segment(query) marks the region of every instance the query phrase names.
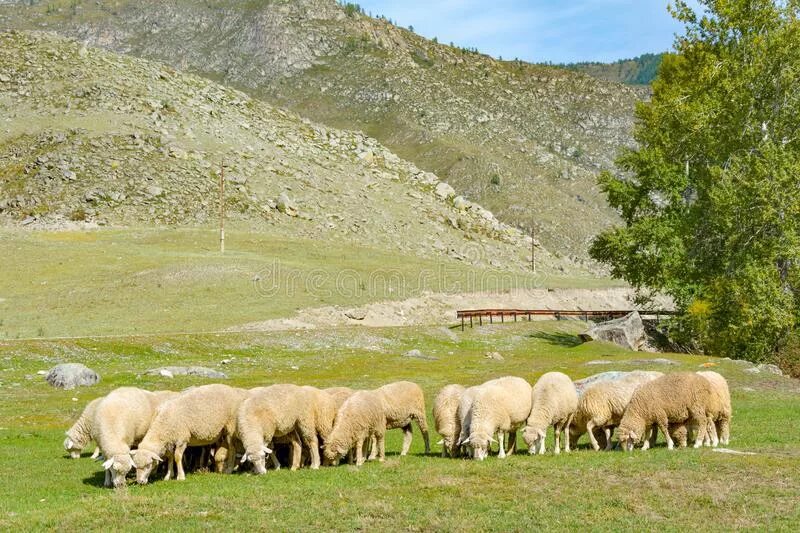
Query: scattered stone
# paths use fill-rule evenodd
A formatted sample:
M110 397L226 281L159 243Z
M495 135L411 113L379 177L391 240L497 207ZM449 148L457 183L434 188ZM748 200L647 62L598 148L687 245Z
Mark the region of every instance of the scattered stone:
M51 386L67 390L70 390L80 386L92 386L96 384L100 381L100 376L94 371L82 364L76 363L58 364L48 372L45 379Z
M46 370L45 370L41 370L36 373L39 375L45 376L50 372Z
M35 222L36 220L36 218L32 216L27 216L21 223L22 226L26 226L31 224Z
M499 353L497 352L490 352L486 353L485 358L495 360L501 362L505 361L504 357Z
M751 367L744 369L743 372L750 374L760 374L761 372L761 370L757 367Z
M148 186L145 190L145 193L150 197L154 198L162 196L164 194L164 190L162 188L155 186L150 185L152 186Z
M726 448L713 448L712 451L718 453L722 453L734 455L740 455L749 456L758 455L753 452L746 452L734 450Z
M4 74L0 74L0 82L3 83L8 83L12 80L8 76Z
M279 197L276 205L278 210L282 213L288 216L295 217L299 214L296 206L292 200L288 196L285 192L282 192Z
M780 376L783 376L783 372L777 365L771 364L760 364L756 367L762 372Z
M604 360L595 360L585 363L586 366L604 365L613 364L613 362L612 361Z
M653 359L639 359L628 361L628 365L629 364L640 366L645 365L658 365L673 366L680 365L680 363L669 359L663 358L655 358Z
M468 209L471 203L461 196L456 196L453 201L453 204L456 209L460 210L464 210Z
M234 361L231 359L223 359L220 363L223 365L227 365L232 363Z
M751 387L741 387L740 390L746 392L755 392L755 389Z
M214 379L228 379L227 375L221 372L209 368L197 366L182 367L180 366L168 366L149 370L144 374L149 375L153 375L171 378L178 375L185 376L193 376Z
M435 193L440 199L445 200L455 196L456 193L452 186L444 182L440 182L435 189Z
M366 317L366 311L362 309L353 309L345 312L345 316L350 319L358 321L363 321Z
M611 342L633 351L638 351L647 343L647 338L643 323L638 312L635 311L625 317L598 324L580 335L580 337L584 342L593 341L600 341Z
M430 356L424 355L420 350L416 349L412 349L403 355L405 357L423 360L430 360L428 361L438 360L438 358Z

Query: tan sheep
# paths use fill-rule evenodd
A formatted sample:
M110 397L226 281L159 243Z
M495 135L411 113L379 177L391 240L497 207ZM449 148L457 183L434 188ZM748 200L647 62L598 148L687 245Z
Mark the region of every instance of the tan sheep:
M386 418L382 395L375 391L358 391L345 401L337 414L333 430L324 448L324 455L327 464L334 464L352 449L355 453L355 462L358 467L364 463L365 449L371 437L375 436L378 460L382 462L385 456L385 445L384 440L386 428Z
M552 426L554 430L555 443L554 454L560 454L560 439L561 433L566 431L565 446L565 451L570 452L569 439L569 428L578 406L578 397L575 385L567 375L559 372L549 372L540 377L532 389L532 407L523 434L523 438L528 446L530 454L545 454L545 440L548 427Z
M618 379L611 381L604 381L596 383L587 388L579 400L577 410L570 433L570 438L575 444L583 433L588 433L592 447L597 451L601 448L595 435L596 429L602 430L605 437L605 450L611 450L613 446L612 437L614 428L618 426L626 408L630 401L636 389L643 384L663 376L663 373L657 372L634 371L625 374Z
M66 433L66 437L63 444L64 448L70 455L71 459L76 459L80 458L82 450L88 446L92 440L92 431L95 411L103 397L100 397L93 400L86 405L80 416ZM98 457L100 453L100 449L97 445L92 455L93 459Z
M707 415L712 393L711 386L708 380L694 373L686 372L678 372L663 376L638 387L634 393L619 424L620 444L628 451L632 450L635 444L645 437L649 428L655 424L666 437L668 449L673 449L674 443L668 431L669 422L680 422L689 420L697 425L699 429L695 447L700 447L707 433Z
M412 442L412 421L416 422L423 437L426 455L430 453L430 447L424 396L422 389L416 384L408 381L402 381L385 385L376 390L383 399L387 430L401 428L404 434L400 456L406 456L409 450ZM373 438L372 443L373 447L369 459L374 459L377 452Z
M732 415L732 411L729 388L727 382L723 376L716 372L710 371L701 371L696 373L708 380L712 387L711 405L709 407L708 436L704 441L704 445L715 447L719 444L728 445L730 436L730 422ZM686 447L690 434L690 430L697 430L694 426L688 426L684 423L670 424L669 428L672 438L682 447Z
M253 465L255 474L266 474L265 458L273 452L269 447L277 437L291 437L295 430L311 455L311 468L315 469L320 467L318 427L329 434L330 414L319 417L317 411L317 400L324 398L326 408L332 412L333 402L328 395L318 389L288 384L281 384L252 389L238 410L237 435L246 450L241 462L250 461ZM300 463L299 451L295 440L292 444L292 464L293 468Z
M247 395L248 391L220 384L212 384L190 388L160 406L150 428L133 455L138 484L146 484L155 466L166 457L170 460L166 479L171 479L172 473L171 468L173 461L177 467L177 480L184 480L183 454L187 447L206 446L216 444L216 452L214 458L218 471L232 472L235 464L235 454L236 414L240 404Z
M342 404L351 396L355 393L355 390L347 387L332 387L330 388L323 389L323 391L329 394L333 398L335 405L335 410L338 411Z
M461 398L466 389L462 385L450 384L441 389L434 400L433 415L436 431L443 438L439 443L442 447L442 458L447 456L456 457L457 446L460 430L460 425L458 417L458 409Z
M515 432L525 424L531 411L532 403L532 387L524 379L516 377L504 377L486 383L477 387L472 401L469 439L460 444L469 444L473 451L473 458L480 460L485 459L488 455L492 442L499 442L499 458L506 458L506 453L504 441L506 436L515 440ZM492 437L496 434L499 436L497 441Z
M119 488L125 485L127 473L133 468L131 453L131 447L140 442L148 431L160 404L169 398L169 393L158 394L132 387L122 387L111 392L98 403L95 409L92 425L92 436L97 443L106 460L103 464L105 471L105 486Z

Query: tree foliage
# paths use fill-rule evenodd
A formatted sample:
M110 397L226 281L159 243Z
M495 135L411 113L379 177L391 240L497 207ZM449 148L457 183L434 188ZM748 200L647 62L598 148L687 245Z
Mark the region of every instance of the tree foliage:
M672 15L687 25L686 34L676 39L675 52L664 57L651 101L638 105L635 138L639 148L625 152L617 161L618 175L603 173L598 179L611 204L620 211L626 226L601 233L591 246L592 257L611 266L612 272L641 290L656 290L673 296L684 314L679 324L696 345L708 351L756 360L768 357L780 349L800 323L800 89L800 0L699 0L704 12L697 13L681 0L671 6Z

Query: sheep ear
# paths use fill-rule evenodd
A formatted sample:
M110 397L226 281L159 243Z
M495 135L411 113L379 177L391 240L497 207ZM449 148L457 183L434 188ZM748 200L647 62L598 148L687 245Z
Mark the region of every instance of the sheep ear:
M155 454L153 454L153 460L157 462L157 463L161 463L162 462L162 458Z
M113 458L105 461L102 466L103 466L104 469L107 470L111 468L113 464Z
M497 444L498 442L494 437L490 437L490 442Z
M130 453L131 457L135 456L135 454L136 454L138 450L134 449L135 450L130 450Z
M67 447L69 448L73 448L74 447L74 443L69 437L66 442Z
M266 445L262 447L262 451L267 455L271 454L272 452L272 450L268 447Z
M442 439L438 441L437 444L437 445L441 445L444 444L444 440Z
M240 459L240 464L241 464L245 463L248 459L248 455L246 453L244 454L243 455L241 461Z
M211 458L213 459L215 455L216 451L216 449L211 447L209 453Z

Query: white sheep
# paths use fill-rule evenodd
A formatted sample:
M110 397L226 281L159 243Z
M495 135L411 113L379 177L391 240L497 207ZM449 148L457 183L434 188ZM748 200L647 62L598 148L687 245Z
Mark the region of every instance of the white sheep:
M148 431L160 404L176 393L164 392L158 394L132 387L122 387L111 392L100 401L95 408L92 426L92 437L97 443L106 460L103 464L105 471L105 486L119 488L125 485L126 475L133 467L131 455L131 447L139 443Z
M456 451L461 455L472 455L472 449L469 443L469 437L471 429L472 411L472 404L479 385L466 388L461 396L456 413L457 431L458 438L456 442Z
M236 416L239 406L247 395L248 391L220 384L210 384L191 388L161 405L149 429L133 454L138 484L146 484L155 466L165 458L170 459L166 479L172 479L172 462L177 466L177 480L184 480L183 454L187 447L217 445L214 458L218 471L232 472L235 465L235 452Z
M666 437L668 450L675 446L668 430L668 424L687 421L696 424L699 429L695 447L700 447L707 434L707 414L712 393L710 382L701 376L688 372L676 372L659 378L639 386L634 393L619 424L619 440L625 450L631 451L636 443L646 437L646 433L655 423Z
M382 396L387 430L402 428L404 435L400 456L406 456L410 448L413 434L412 429L412 421L416 422L423 437L426 455L430 453L430 447L425 404L423 391L417 384L406 381L402 381L384 385L375 391ZM369 459L374 459L377 452L373 438L373 447Z
M65 432L66 436L63 445L65 449L70 455L72 459L76 459L80 458L82 450L88 446L92 440L92 433L95 411L97 406L104 397L99 397L89 402L73 425ZM98 457L100 453L100 449L97 445L91 457L94 459Z
M371 437L375 436L378 460L382 462L385 456L385 447L384 440L386 428L386 419L382 395L375 391L358 391L345 401L337 414L333 430L324 448L324 455L327 464L335 464L353 448L356 466L360 466L364 463L365 449Z
M485 459L488 455L494 435L498 434L499 458L505 458L506 454L504 441L506 436L515 440L515 432L525 424L531 411L532 389L529 383L522 378L514 377L504 377L486 383L478 387L475 391L471 409L470 432L468 439L461 444L468 444L473 450L473 458L480 460Z
M578 406L578 397L575 385L567 375L559 372L549 372L540 377L532 389L532 407L522 436L529 448L529 454L545 454L545 440L548 427L553 426L554 430L555 443L554 454L560 454L560 439L561 433L566 431L565 446L565 451L569 453L569 428Z
M347 387L332 387L330 388L323 389L323 391L330 395L334 401L336 412L340 408L344 401L355 393L355 390Z
M730 428L730 422L732 415L732 411L729 388L727 382L723 376L716 372L710 371L700 371L696 373L708 380L712 387L712 394L708 411L708 436L704 441L703 445L716 447L720 443L726 446L729 442ZM670 431L674 440L678 442L680 447L686 447L691 430L696 431L696 427L688 426L684 423L670 424Z
M635 391L640 385L662 376L660 372L633 371L622 375L617 379L606 381L600 381L589 386L580 397L570 433L570 439L574 445L583 433L588 433L592 447L597 451L600 447L595 434L596 429L602 431L605 437L605 450L611 450L613 446L611 437Z
M256 474L266 473L265 458L273 452L269 447L276 437L291 437L295 431L311 455L311 468L315 469L320 467L318 427L326 426L324 431L329 433L328 425L333 417L327 413L323 416L318 416L316 401L322 397L327 401L326 408L332 412L333 401L329 396L318 389L288 384L280 384L252 389L238 410L237 435L246 450L241 462L250 461ZM300 461L296 444L293 441L292 466L298 465Z
M466 388L457 384L452 384L446 386L440 390L434 401L433 412L433 416L437 433L442 437L438 444L442 445L442 457L450 456L455 458L457 449L456 445L459 437L460 429L460 425L458 417L458 409L461 398Z

